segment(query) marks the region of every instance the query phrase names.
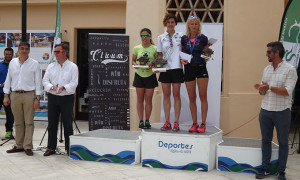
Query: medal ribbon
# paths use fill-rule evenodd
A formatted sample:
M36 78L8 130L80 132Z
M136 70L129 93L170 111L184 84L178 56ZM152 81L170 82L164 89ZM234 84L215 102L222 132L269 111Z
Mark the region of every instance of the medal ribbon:
M192 44L190 38L191 34L189 37L189 43L190 51L191 55L195 46L195 44L197 40L197 34L194 41L193 46L190 44Z
M173 47L172 36L171 38L170 34L167 35L169 35L170 47Z

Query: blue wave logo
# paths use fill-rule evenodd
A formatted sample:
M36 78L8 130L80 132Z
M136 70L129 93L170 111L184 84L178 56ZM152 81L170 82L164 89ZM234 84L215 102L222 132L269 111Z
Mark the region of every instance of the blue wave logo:
M190 163L186 165L180 166L173 166L161 163L160 161L152 159L146 159L142 160L142 165L143 167L160 168L172 169L183 170L200 171L208 171L208 165L206 164L201 163L197 162Z
M260 166L255 166L255 167L245 163L238 163L230 158L226 157L219 157L218 160L218 169L222 171L236 172L253 173L258 173L261 168L261 164ZM273 160L270 164L270 170L271 174L275 174L277 172L278 164L278 160Z
M117 154L108 154L100 155L92 151L91 151L84 146L78 145L71 145L70 150L70 158L77 160L83 160L101 162L115 163L126 164L131 164L135 162L135 152L133 151L124 151L120 152Z

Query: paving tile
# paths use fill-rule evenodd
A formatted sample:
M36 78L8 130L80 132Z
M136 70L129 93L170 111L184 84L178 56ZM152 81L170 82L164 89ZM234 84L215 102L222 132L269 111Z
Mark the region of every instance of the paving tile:
M236 173L219 171L215 169L209 172L200 172L152 168L141 167L141 165L127 165L107 163L84 161L70 159L67 155L55 155L47 157L43 156L47 142L47 133L41 145L42 150L34 151L34 156L30 157L21 151L21 153L7 154L6 150L10 149L14 144L13 140L0 147L0 180L4 179L7 180L32 180L30 179L39 180L71 180L83 179L88 180L118 180L122 179L131 180L192 180L196 179L203 180L246 180L255 179L254 174L240 173ZM300 176L300 155L291 150L290 153L287 166L287 178L290 180L298 180ZM35 150L39 145L47 127L47 122L41 121L35 121L35 130L33 139L33 143ZM84 121L77 121L78 126L82 132L88 132L88 122ZM5 120L0 118L0 133L5 131ZM64 150L64 143L57 143L63 152ZM267 178L271 180L277 178L275 176Z
M118 171L119 170L111 169L113 170L99 173L92 174L95 176L100 179L110 179L112 180L117 179L115 180L127 179L131 178L131 177L123 173Z

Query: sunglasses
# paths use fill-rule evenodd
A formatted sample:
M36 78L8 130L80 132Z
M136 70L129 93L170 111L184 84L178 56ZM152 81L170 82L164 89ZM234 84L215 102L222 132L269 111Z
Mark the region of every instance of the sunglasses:
M266 53L269 54L273 51L270 50L267 50Z
M144 36L145 38L150 37L152 36L149 34L142 34L140 35L142 39Z
M193 19L197 19L199 18L195 15L196 16L192 15L188 18L188 20Z
M54 51L55 56L56 55L60 53L60 52L64 52L64 50L57 50L59 51Z

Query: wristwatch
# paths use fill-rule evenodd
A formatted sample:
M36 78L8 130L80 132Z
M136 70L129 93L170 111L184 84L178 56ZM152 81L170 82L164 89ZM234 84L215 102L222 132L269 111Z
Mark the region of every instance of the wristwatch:
M41 97L35 97L35 99L40 100L41 100Z

